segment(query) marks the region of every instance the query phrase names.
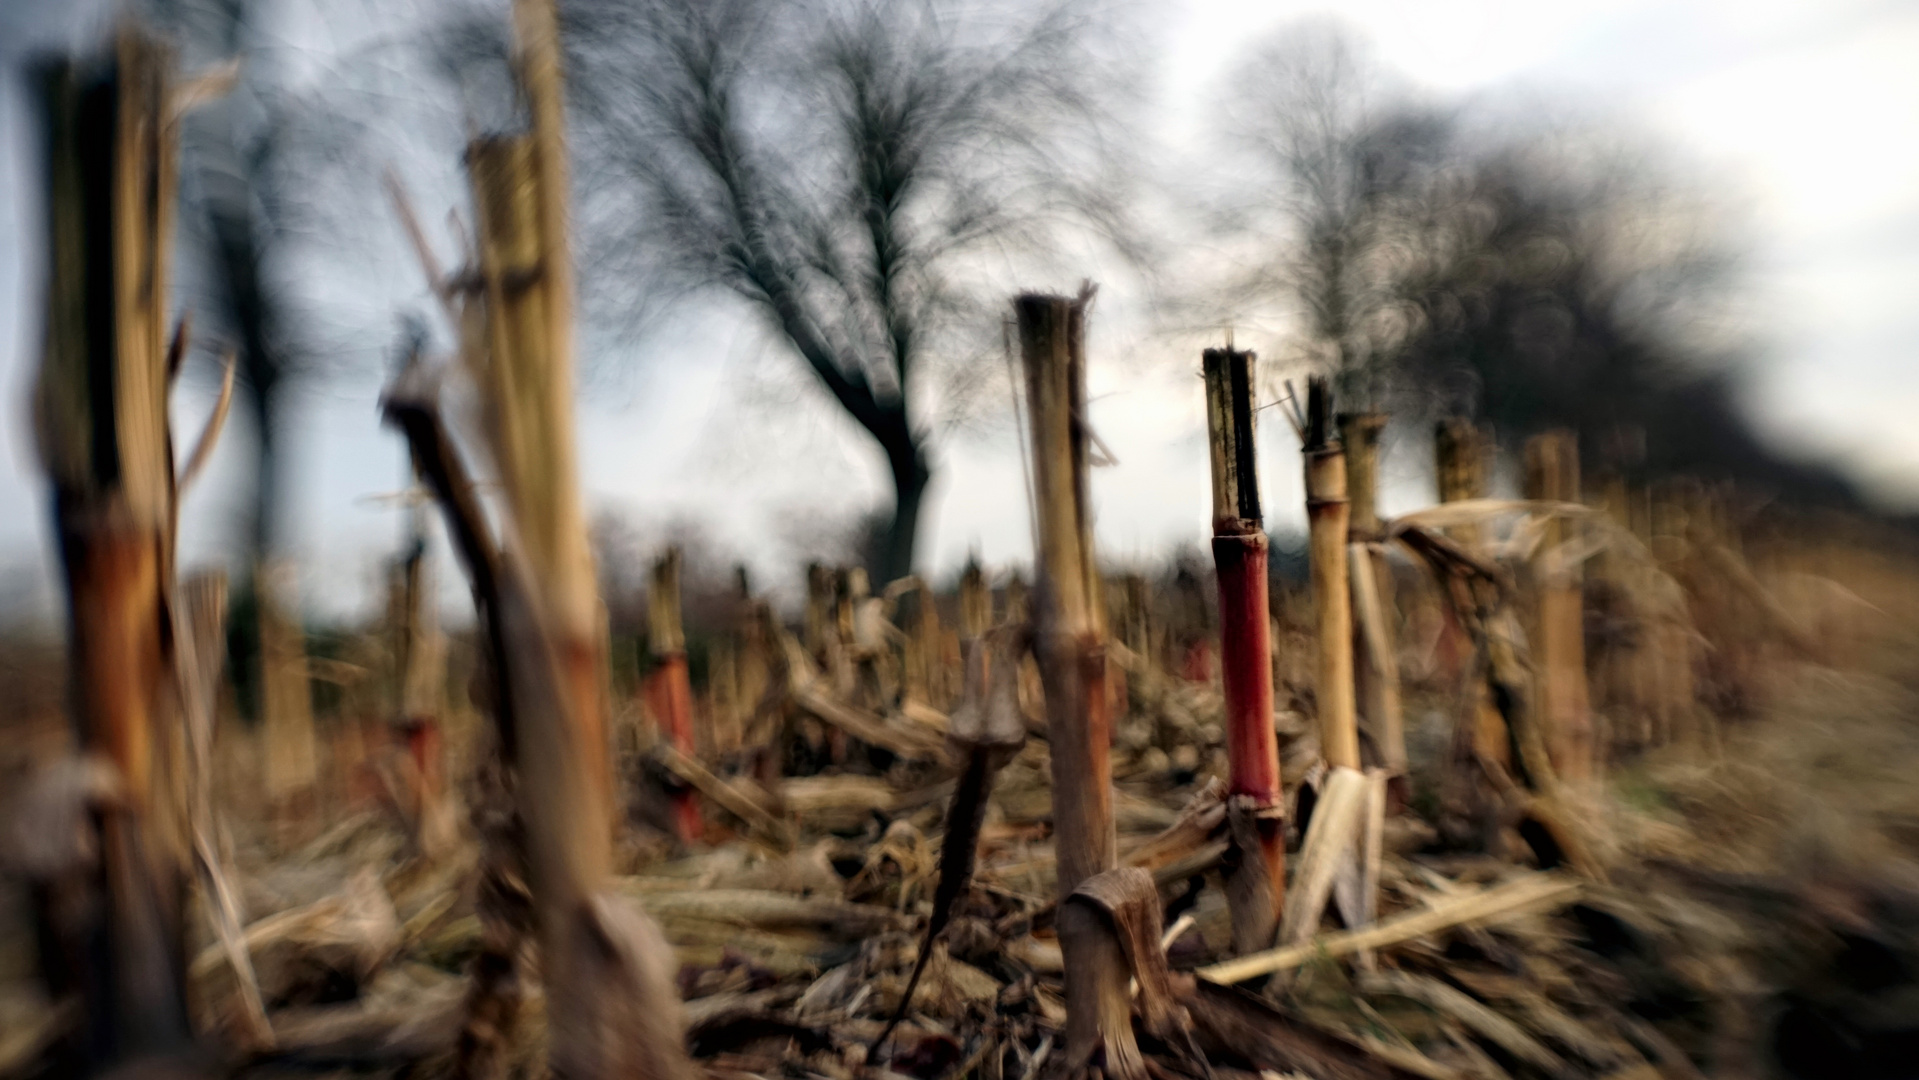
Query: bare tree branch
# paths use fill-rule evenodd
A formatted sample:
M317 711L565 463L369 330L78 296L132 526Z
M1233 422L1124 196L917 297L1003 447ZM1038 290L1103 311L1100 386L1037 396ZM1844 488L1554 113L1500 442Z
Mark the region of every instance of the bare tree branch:
M984 328L1010 281L981 297L960 286L975 255L1038 257L1067 230L1112 234L1122 199L1109 193L1110 66L1092 47L1102 27L1098 9L1068 0L1031 12L1013 6L976 9L933 0L901 4L835 0L780 4L764 0L584 0L567 8L570 61L589 184L586 210L623 259L640 252L636 286L727 291L761 313L846 413L879 444L893 473L896 509L884 575L910 571L921 496L931 476L932 428L924 417L973 379L963 368L983 354L966 341Z

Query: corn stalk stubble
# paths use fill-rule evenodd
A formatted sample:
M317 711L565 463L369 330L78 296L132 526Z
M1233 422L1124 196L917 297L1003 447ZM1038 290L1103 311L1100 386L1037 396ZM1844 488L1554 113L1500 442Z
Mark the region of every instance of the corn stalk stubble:
M47 970L50 991L79 993L83 1014L66 1061L85 1069L184 1044L184 903L191 844L184 776L186 745L177 723L171 621L176 491L167 403L173 364L164 343L175 158L169 82L171 55L153 40L129 25L118 32L110 61L67 61L44 68L40 85L48 158L48 312L34 412L41 462L52 482L54 517L69 597L73 707L82 746L112 766L118 796L92 805L98 858L47 884L46 923L55 945Z
M1110 760L1111 729L1100 584L1093 558L1088 476L1084 335L1088 293L1076 299L1029 294L1015 300L1032 435L1038 579L1033 639L1047 710L1060 898L1116 863ZM1057 926L1066 961L1068 1064L1077 1071L1101 1053L1104 1072L1121 1080L1142 1080L1146 1068L1132 1033L1124 954L1110 927L1080 905L1062 905Z
M1236 951L1246 952L1270 946L1277 930L1285 892L1284 803L1274 722L1268 574L1268 542L1263 529L1257 474L1253 353L1209 348L1203 355L1213 496L1213 550L1219 589L1222 681L1226 703L1230 779L1228 813L1233 854L1226 882Z

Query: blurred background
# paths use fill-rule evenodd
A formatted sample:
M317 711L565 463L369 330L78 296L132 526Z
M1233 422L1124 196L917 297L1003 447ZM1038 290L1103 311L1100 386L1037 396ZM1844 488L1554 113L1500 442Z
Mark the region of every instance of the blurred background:
M891 526L896 484L887 449L832 393L724 244L751 217L781 224L780 272L798 274L829 364L868 371L880 399L896 394L902 342L911 372L907 426L922 464L910 566L949 578L972 552L996 566L1030 551L1000 326L1011 291L1099 282L1092 418L1120 465L1097 474L1100 541L1114 557L1150 559L1199 536L1206 518L1196 350L1230 333L1278 378L1334 363L1399 417L1410 401L1485 416L1510 440L1555 423L1642 431L1649 460L1904 515L1919 498L1919 454L1906 356L1919 330L1908 296L1919 268L1919 155L1907 137L1919 103L1909 58L1919 23L1902 4L1194 4L916 6L838 19L804 5L700 6L721 71L742 164L767 179L738 209L715 202L714 175L667 106L702 90L684 70L644 79L672 10L606 3L566 7L582 296L580 440L588 508L609 539L691 532L795 597L806 556L846 554ZM241 350L237 421L182 518L184 559L238 564L269 551L296 561L311 616L351 621L377 604L378 563L400 533L401 449L378 432L375 399L386 369L414 335L443 351L452 341L382 186L391 169L450 262L449 213L464 213L463 140L511 115L501 19L486 4L181 0L152 6L191 70L241 56L237 89L184 131L177 297L200 327L179 410L197 416L211 401L224 348ZM37 353L40 227L26 58L97 35L114 4L19 2L4 11L6 168L0 182L0 367L13 401L26 392ZM852 200L867 182L900 184L899 306L876 308L859 251L831 271L807 266L807 229L857 224ZM0 612L14 624L53 625L52 549L40 514L0 520ZM42 497L19 406L8 409L0 497L24 510ZM1289 438L1267 423L1274 526L1303 526ZM897 180L858 176L858 124L874 121L910 155ZM1387 452L1387 510L1424 501L1429 454ZM856 115L851 64L869 64L874 89L909 115ZM997 100L954 100L983 81Z
M0 7L0 868L0 1077L76 1075L165 1058L189 1075L541 1076L603 1050L601 1075L748 1077L1036 1080L1073 1046L1065 809L1100 803L1114 860L1151 872L1182 987L1187 1039L1146 1031L1153 1076L1590 1077L1909 1076L1919 1039L1919 561L1919 7L1901 3L1095 0L12 0ZM146 204L103 197L133 167L176 216L169 243L133 254L169 283L153 308L115 276ZM1083 411L1038 394L1042 308L1085 318ZM1031 644L1059 610L1032 598L1045 574L1088 583L1084 667ZM1040 521L1093 517L1087 565L1036 567ZM1229 455L1224 381L1252 351L1251 454ZM1037 427L1084 451L1090 490L1047 480ZM129 12L172 51L176 86L124 75L160 54L114 28ZM113 85L153 144L94 140ZM618 964L567 966L580 941L632 943ZM1351 473L1351 504L1308 482L1335 455ZM170 384L161 341L178 316L192 323ZM1227 462L1264 473L1251 500L1226 493ZM110 342L95 304L148 320ZM1270 565L1213 562L1269 538ZM564 111L538 60L556 39Z

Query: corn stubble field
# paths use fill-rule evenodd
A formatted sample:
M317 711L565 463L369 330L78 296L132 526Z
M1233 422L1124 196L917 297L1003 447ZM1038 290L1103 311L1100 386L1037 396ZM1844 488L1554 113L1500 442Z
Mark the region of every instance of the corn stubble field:
M1311 581L1292 582L1271 568L1253 442L1257 360L1227 347L1204 354L1216 568L1209 574L1125 571L1093 550L1084 405L1088 295L1015 299L1037 548L1032 567L968 571L948 588L813 565L803 610L782 612L741 585L683 622L681 553L663 551L645 587L646 633L608 638L573 463L564 155L550 7L516 7L532 130L473 144L477 266L434 278L463 350L444 364L418 358L389 385L383 406L455 548L396 560L387 615L312 656L281 567L261 571L246 706L226 670L227 583L174 567L178 496L219 434L219 414L192 443L168 429L167 394L184 336L164 311L177 95L163 50L126 30L106 68L74 63L49 81L53 259L48 341L35 407L73 619L65 649L10 643L0 655L8 784L0 964L0 1075L762 1077L1500 1077L1893 1076L1919 1045L1919 742L1918 561L1908 536L1865 520L1759 508L1721 486L1582 474L1571 434L1539 435L1523 448L1524 500L1487 498L1491 441L1468 420L1435 432L1436 504L1388 521L1374 511L1382 416L1342 414L1319 379L1287 411L1306 458ZM428 599L434 573L465 575L479 609L476 630L441 632ZM454 433L438 401L442 381L472 379L482 403L480 431ZM498 482L490 514L477 476Z

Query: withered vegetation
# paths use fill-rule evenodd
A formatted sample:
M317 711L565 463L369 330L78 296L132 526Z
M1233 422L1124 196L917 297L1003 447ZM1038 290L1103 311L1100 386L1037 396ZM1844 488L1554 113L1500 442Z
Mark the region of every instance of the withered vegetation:
M0 836L0 1076L365 1074L397 1077L1173 1079L1880 1075L1915 1038L1909 1002L1919 983L1919 795L1915 795L1919 562L1906 535L1854 516L1800 516L1723 486L1580 470L1578 437L1550 431L1526 447L1527 499L1487 498L1488 435L1468 418L1446 418L1435 431L1436 504L1388 520L1375 507L1383 416L1336 413L1332 385L1315 377L1292 418L1304 448L1312 572L1306 584L1270 572L1253 454L1254 357L1209 349L1217 581L1190 561L1157 571L1103 565L1094 547L1086 377L1093 291L1015 298L1037 551L1032 568L968 568L953 585L815 564L803 607L785 611L740 571L729 589L683 589L684 551L666 548L650 574L595 572L579 487L572 413L573 316L557 27L550 3L518 0L514 35L528 125L473 142L471 264L443 274L396 182L395 199L460 343L452 359L414 352L386 390L384 412L454 543L450 561L415 522L383 615L317 651L292 609L272 613L274 703L250 725L221 666L225 583L175 567L178 493L217 434L224 403L190 452L176 455L166 406L185 336L164 310L173 130L182 101L164 50L130 28L107 55L45 72L51 283L36 419L71 615L63 654L0 646L7 780ZM458 562L478 623L443 632L430 599L431 566ZM441 397L463 380L481 405L470 426ZM644 651L607 612L648 611ZM64 707L47 673L59 658L72 684ZM644 579L644 599L603 588Z

